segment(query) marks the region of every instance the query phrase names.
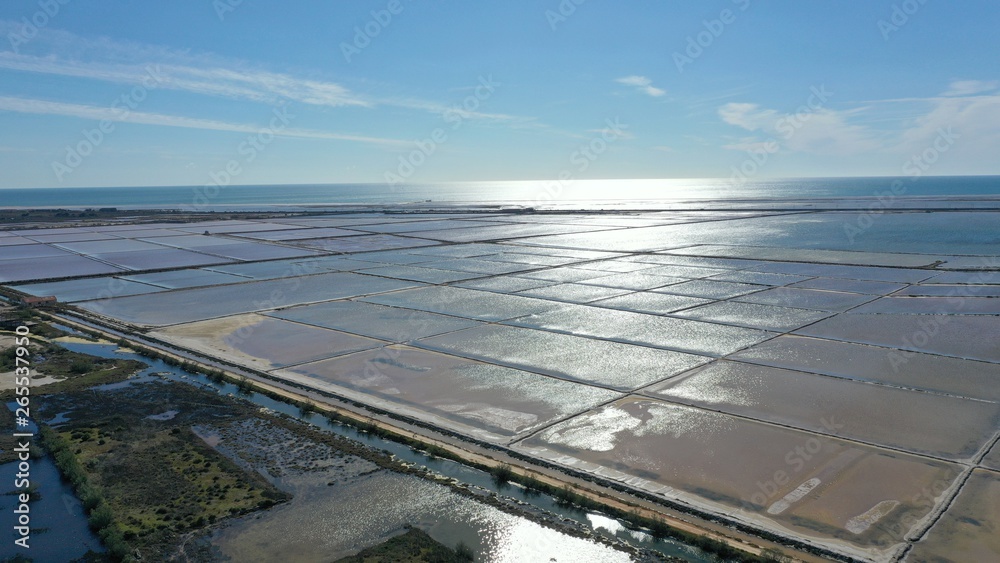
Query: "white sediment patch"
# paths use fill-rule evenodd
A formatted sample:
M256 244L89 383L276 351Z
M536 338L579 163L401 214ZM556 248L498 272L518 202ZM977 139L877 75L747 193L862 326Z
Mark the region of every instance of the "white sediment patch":
M821 480L816 478L811 478L801 484L795 489L773 504L767 510L767 512L774 515L781 514L793 504L806 496L811 491L821 484Z
M846 522L845 528L853 534L860 534L864 532L894 509L901 502L894 500L886 500L880 502L864 513L857 516L853 517Z
M45 375L33 370L31 377L31 387L38 387L54 383L60 382L65 380L65 378L57 378ZM15 383L16 371L10 371L0 375L0 391L14 389L18 387Z
M522 429L536 424L539 417L533 414L495 407L483 404L471 405L458 404L456 405L438 405L441 410L479 421L489 426L502 429L515 434Z

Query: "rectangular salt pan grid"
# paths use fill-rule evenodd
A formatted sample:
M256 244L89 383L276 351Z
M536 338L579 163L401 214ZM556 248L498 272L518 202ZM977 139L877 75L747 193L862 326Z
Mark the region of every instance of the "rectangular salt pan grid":
M978 469L973 472L953 503L921 540L915 544L905 561L914 563L922 561L993 561L996 553L1000 553L1000 534L992 533L996 524L1000 519L1000 473Z
M252 314L248 314L180 325L153 333L158 338L219 357L227 358L256 369L269 370L323 359L382 346L385 342L316 327L300 325L283 320Z
M479 320L496 321L504 320L558 307L558 303L513 295L508 295L451 287L432 287L383 295L362 299L368 302L475 319Z
M673 295L651 292L636 292L621 296L589 302L592 306L654 314L664 314L711 303L712 300L680 295Z
M610 340L664 348L673 350L714 356L728 354L771 337L772 333L757 330L665 317L579 305L566 305L553 310L526 316L506 322L513 325L578 335L583 335Z
M833 315L831 312L773 306L732 301L721 301L676 312L673 316L753 328L757 328L782 332L796 329Z
M470 436L496 443L507 443L511 439L571 414L585 410L622 395L615 392L503 367L401 346L391 347L318 362L275 372L288 379L398 410Z
M938 482L952 483L960 474L961 466L829 437L651 399L628 397L558 423L518 443L515 448L523 453L624 483L667 498L681 500L718 512L802 536L837 538L864 550L892 548L902 540L881 533L886 526L901 526L908 529L934 507L909 503L922 489ZM884 502L892 503L894 510L885 510Z
M75 255L71 251L53 246L37 243L39 244L31 244L11 246L6 246L0 249L0 266L5 261L34 259L41 258L64 257L70 257Z
M631 390L677 374L708 361L706 357L640 346L597 340L562 334L496 325L488 325L417 341L414 345L430 349L549 375L622 390Z
M130 275L127 279L169 289L178 289L237 283L250 281L250 278L202 269L185 269L166 272Z
M939 271L996 264L995 258L752 246L755 234L739 213L676 212L641 216L429 215L292 218L278 222L222 221L0 232L0 280L13 281L110 274L105 277L23 285L16 289L79 303L84 309L128 322L160 326L156 338L422 421L684 502L769 530L806 539L864 559L884 559L921 531L912 524L944 507L943 496L924 503L909 502L922 492L966 485L907 556L912 561L939 556L988 561L1000 548L969 522L993 523L1000 449L995 440L1000 421L1000 311L997 272ZM758 221L796 229L798 217ZM831 225L843 219L840 214L811 214ZM122 271L185 267L149 275ZM810 459L787 455L817 446ZM941 258L937 272L919 261Z
M230 263L232 259L176 249L164 248L160 250L129 252L117 252L96 254L91 257L129 270L140 271L168 268L202 266Z
M987 362L965 360L931 354L905 353L900 350L847 342L794 336L782 336L730 356L731 359L821 374L963 397L994 401L1000 401L1000 364Z
M440 284L482 277L482 274L444 270L420 267L406 266L384 266L355 270L359 273L435 284Z
M104 277L32 284L28 285L14 286L16 290L37 296L55 296L60 302L69 302L98 299L104 299L112 297L144 294L162 291L162 288L121 278L108 276Z
M518 291L519 295L572 303L586 303L602 299L628 294L632 290L569 283L537 287Z
M481 324L476 321L403 308L391 307L356 301L333 301L323 303L283 309L268 313L268 315L301 323L340 330L347 332L395 342L404 342L472 327Z
M964 316L931 315L855 314L842 314L819 322L799 330L801 334L831 339L865 343L898 348L905 350L924 352L995 362L1000 362L1000 324L995 317L970 315Z
M717 362L652 387L646 392L657 397L705 408L904 450L909 452L956 460L968 460L989 443L1000 423L1000 404L904 389L757 365L729 362Z
M762 304L810 309L825 311L842 312L872 300L875 296L852 293L790 288L774 288L736 298L737 301Z
M178 290L143 296L122 297L104 301L99 305L83 302L82 307L135 324L153 326L160 326L188 322L300 304L330 300L413 287L415 283L347 273L330 273L304 277L293 280L284 279L250 282L239 285L239 292L227 286Z
M14 260L0 260L0 282L10 282L78 277L76 276L118 273L125 270L77 255L66 255L53 257L20 259Z

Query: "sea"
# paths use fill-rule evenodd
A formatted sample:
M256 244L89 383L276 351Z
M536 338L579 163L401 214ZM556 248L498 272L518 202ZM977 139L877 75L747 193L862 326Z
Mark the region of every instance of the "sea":
M302 185L223 185L135 187L23 188L0 189L0 207L17 208L63 207L67 208L114 207L125 209L258 210L310 208L333 206L393 206L397 205L464 206L488 205L593 209L602 208L658 208L680 203L717 202L721 201L755 203L773 201L846 199L885 202L905 198L987 200L1000 199L1000 176L925 176L921 177L861 177L762 179L675 179L491 181L418 184L351 183Z

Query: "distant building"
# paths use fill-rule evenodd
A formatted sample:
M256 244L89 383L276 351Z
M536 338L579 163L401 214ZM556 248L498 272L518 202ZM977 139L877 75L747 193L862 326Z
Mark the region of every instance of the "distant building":
M28 296L21 298L21 304L32 307L38 307L57 303L57 298L54 296Z

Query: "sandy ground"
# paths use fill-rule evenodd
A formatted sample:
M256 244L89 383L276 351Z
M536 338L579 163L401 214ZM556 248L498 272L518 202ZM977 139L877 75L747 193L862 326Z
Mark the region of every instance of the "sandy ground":
M31 371L31 386L36 387L60 381L61 379L45 376L44 373L32 368ZM16 371L11 371L0 374L0 391L10 390L16 388L15 381ZM15 346L16 342L14 335L4 334L0 334L0 351L6 350Z
M110 340L95 340L74 336L63 336L55 339L52 341L63 343L86 344L113 344Z
M52 383L53 383L65 380L46 376L32 369L31 387L38 387ZM0 391L13 389L16 387L15 382L15 372L12 371L0 374Z

